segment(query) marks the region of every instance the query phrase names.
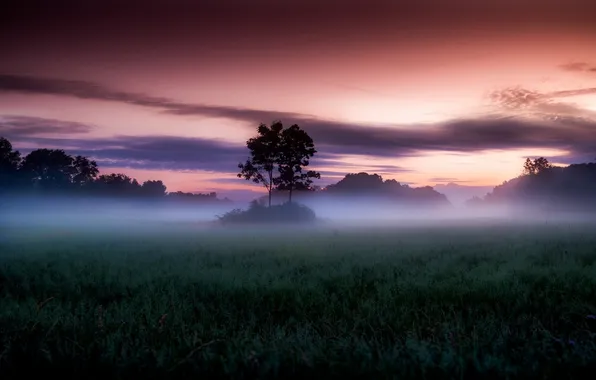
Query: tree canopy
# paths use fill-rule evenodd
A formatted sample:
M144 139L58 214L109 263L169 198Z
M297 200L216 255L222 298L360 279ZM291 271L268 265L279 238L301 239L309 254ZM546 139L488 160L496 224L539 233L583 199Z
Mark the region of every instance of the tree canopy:
M12 144L6 139L0 136L0 190L4 190L15 185L17 178L16 178L21 160L20 152L13 150Z
M523 173L525 175L535 175L553 167L546 158L540 157L533 160L527 158L524 164Z
M263 185L268 193L268 205L271 206L271 198L273 190L287 190L289 194L289 199L291 203L293 191L310 189L313 179L320 178L320 173L311 170L303 172L304 168L310 164L310 159L317 152L311 137L296 124L284 130L282 122L276 121L270 127L262 123L257 129L257 136L250 138L246 143L250 156L245 162L238 165L240 172L237 176Z
M218 201L216 193L199 194L180 192L168 193L166 185L160 180L147 180L141 184L135 179L121 173L100 174L97 162L81 155L73 156L60 149L35 149L22 158L20 152L14 150L10 141L0 136L0 192L22 195L34 193L38 195L49 194L56 195L67 194L71 195L75 194L89 196L128 197L150 199L164 199L211 202Z

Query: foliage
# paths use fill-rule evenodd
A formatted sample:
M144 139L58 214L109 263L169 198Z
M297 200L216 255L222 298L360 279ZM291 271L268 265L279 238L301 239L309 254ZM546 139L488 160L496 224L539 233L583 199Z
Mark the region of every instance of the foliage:
M505 204L516 205L525 208L536 208L547 211L594 211L596 207L596 163L574 164L567 167L553 167L543 161L537 165L543 169L537 169L526 175L507 181L495 187L483 200L484 205L501 205ZM526 159L526 165L530 162Z
M167 188L161 180L149 180L144 182L141 186L141 192L144 196L155 197L164 197L167 193Z
M265 187L269 195L269 199L271 199L271 193L276 184L277 178L274 172L281 156L281 134L283 127L282 122L276 122L269 127L262 123L257 129L257 136L249 139L246 144L250 154L250 158L243 164L237 164L240 171L237 176L246 180L251 180L255 183L260 183ZM269 201L269 207L272 202Z
M523 175L535 175L543 172L554 167L549 162L545 157L540 157L533 160L533 161L529 158L527 158L524 164Z
M244 163L237 164L240 171L237 176L263 185L268 193L268 205L271 206L271 200L273 189L288 190L290 203L293 190L308 189L312 183L312 178L320 178L320 174L314 171L301 172L303 168L309 165L309 160L316 152L312 138L295 124L284 130L282 123L278 121L273 123L270 127L262 123L257 129L257 136L249 139L246 143L250 153L250 158Z
M0 191L9 191L13 195L19 196L33 192L37 195L49 194L56 195L66 195L119 196L158 199L204 201L219 201L216 193L204 194L198 194L178 192L168 194L166 185L161 180L148 180L141 185L137 180L121 173L112 173L99 175L99 170L97 162L81 155L73 156L60 149L37 149L32 151L22 159L19 151L14 151L11 143L7 139L0 137Z
M537 379L591 378L596 358L596 298L596 261L594 225L510 226L477 223L473 226L367 229L332 230L318 228L302 234L275 229L266 234L250 228L240 229L234 235L218 230L180 229L139 230L133 226L90 232L76 229L5 230L11 241L4 241L0 253L0 344L2 348L0 379L22 378L40 373L61 378L169 378L255 378L478 379L490 378Z
M242 223L268 223L273 224L286 223L311 223L316 220L316 216L313 210L303 205L293 202L289 202L284 204L265 207L255 200L250 205L248 210L235 209L219 217L220 222L225 224Z
M365 172L347 174L342 180L335 184L329 185L326 190L329 194L346 195L360 195L380 197L385 197L389 199L398 200L415 203L419 201L434 203L450 204L446 197L429 186L413 188L405 184L401 184L394 179L384 180L379 174L369 174Z
M79 186L87 186L93 183L96 179L99 173L96 161L90 160L86 157L78 155L74 159L73 164L76 170L76 172L73 177L72 180L73 183Z
M69 186L77 173L77 169L74 165L75 161L73 157L65 153L65 151L60 149L38 149L33 151L24 157L20 170L25 175L30 179L34 187L51 190L63 189Z
M8 188L15 184L17 179L16 177L21 161L20 152L13 150L12 144L7 139L0 137L0 190Z
M303 168L309 165L311 159L316 152L313 140L307 133L296 125L292 126L282 131L281 152L278 169L280 173L276 189L279 190L284 190L289 192L289 202L292 202L292 195L294 190L310 190L312 185L313 179L320 179L320 173L310 170L303 172Z

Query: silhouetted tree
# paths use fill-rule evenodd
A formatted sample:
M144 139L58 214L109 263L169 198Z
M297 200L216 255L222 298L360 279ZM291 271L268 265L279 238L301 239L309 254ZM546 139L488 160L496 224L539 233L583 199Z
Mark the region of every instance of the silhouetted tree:
M0 137L0 191L12 189L26 190L35 188L40 195L52 191L54 195L64 192L76 190L78 194L113 196L148 197L158 199L178 200L182 199L200 202L222 202L231 203L229 199L218 199L216 193L198 194L178 192L168 194L165 184L160 180L149 180L140 185L137 180L121 173L114 173L100 176L96 161L80 155L74 157L59 149L36 149L23 158L18 151L13 150L13 146L6 138Z
M320 173L311 170L303 173L303 168L309 165L309 160L317 152L314 145L314 142L310 136L296 124L290 127L282 131L281 148L280 156L278 165L279 177L276 188L279 190L284 190L289 191L289 202L292 202L292 194L294 190L310 190L314 178L320 179Z
M100 194L113 195L138 195L141 187L137 180L121 173L114 173L106 175L100 175L96 182L99 188Z
M271 199L273 190L288 190L290 202L293 190L309 189L313 178L320 178L320 174L314 171L302 172L302 168L309 165L309 160L316 152L312 138L296 124L284 130L281 122L277 121L269 127L262 123L257 130L257 136L247 140L247 146L250 152L250 158L244 163L238 165L240 172L237 176L263 185L268 192L268 206L271 207Z
M376 192L383 187L384 183L383 178L377 174L370 174L363 172L358 173L352 173L348 174L341 180L335 184L330 185L326 188L330 191L335 192L358 193L365 193Z
M74 158L63 151L59 149L37 149L25 156L20 169L24 179L32 183L34 187L38 188L55 190L68 188L72 184L73 178L77 173L77 169L74 165Z
M251 180L255 183L259 183L263 185L268 192L269 200L269 208L271 205L271 197L272 191L279 180L275 173L281 157L281 152L282 134L283 126L281 122L275 122L269 127L264 124L259 125L257 132L257 136L249 139L246 144L250 152L250 158L243 164L237 164L240 171L237 176L246 180Z
M0 190L4 190L12 187L16 184L18 171L21 160L20 151L14 151L10 141L0 136Z
M524 164L523 175L533 175L538 174L544 171L553 167L546 158L542 157L533 160L533 161L529 158L527 158Z
M161 180L148 180L143 183L141 187L141 192L144 196L155 197L162 197L166 195L166 187Z
M596 163L573 164L566 167L551 166L546 159L536 161L537 165L532 161L528 159L525 165L529 170L525 171L526 175L520 176L504 182L496 187L483 198L484 205L496 205L507 204L519 206L521 211L527 208L539 209L549 211L592 211L596 209Z
M74 165L76 173L73 177L73 183L79 186L85 186L89 185L95 181L99 173L99 170L96 162L89 159L83 156L78 155L74 159Z

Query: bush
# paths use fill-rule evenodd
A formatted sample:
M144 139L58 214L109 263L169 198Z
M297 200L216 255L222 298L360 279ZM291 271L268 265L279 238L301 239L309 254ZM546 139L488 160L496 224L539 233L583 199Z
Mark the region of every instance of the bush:
M294 202L268 207L262 205L256 201L252 201L248 210L235 209L221 216L218 216L220 222L225 224L232 223L308 223L316 221L316 215L314 211L308 207Z

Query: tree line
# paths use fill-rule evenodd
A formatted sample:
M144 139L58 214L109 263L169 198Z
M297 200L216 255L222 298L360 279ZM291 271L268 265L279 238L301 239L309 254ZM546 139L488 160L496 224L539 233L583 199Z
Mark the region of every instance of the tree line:
M167 186L160 180L150 180L140 183L135 179L121 173L100 174L97 162L81 155L72 156L61 149L36 149L23 157L19 151L13 149L11 142L4 137L0 137L0 193L26 195L31 194L54 195L69 194L145 198L157 199L162 198L186 200L216 200L218 195L214 192L206 194L198 194L179 192L167 192Z
M594 212L596 208L596 163L585 163L573 164L566 167L556 166L543 157L533 159L527 158L523 165L522 174L517 177L504 182L483 197L474 197L467 202L468 206L477 207L508 204L545 210Z

